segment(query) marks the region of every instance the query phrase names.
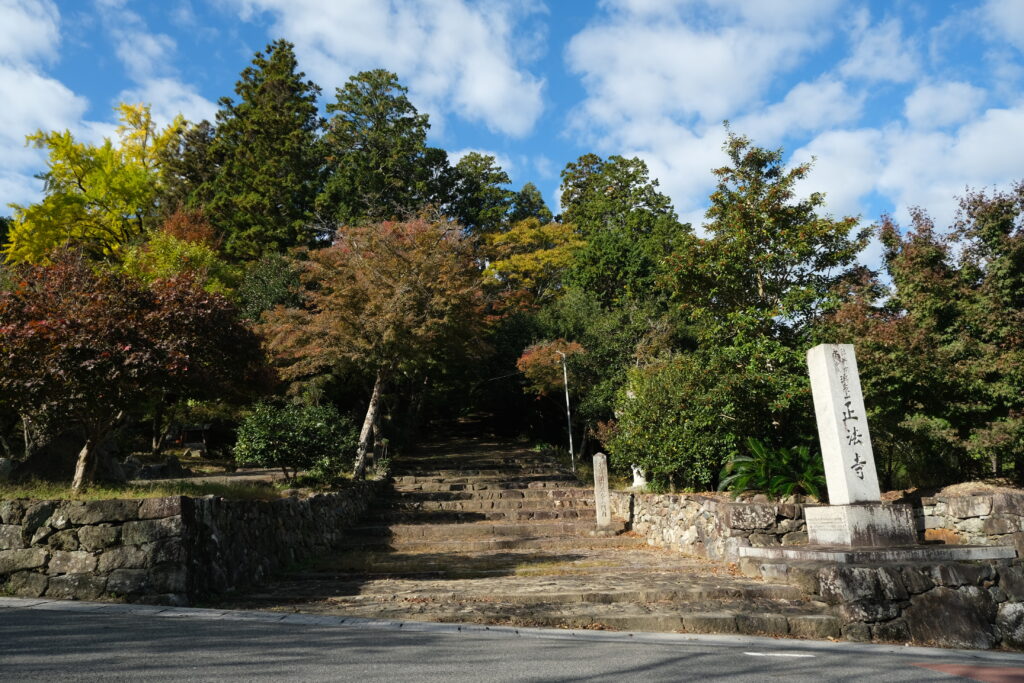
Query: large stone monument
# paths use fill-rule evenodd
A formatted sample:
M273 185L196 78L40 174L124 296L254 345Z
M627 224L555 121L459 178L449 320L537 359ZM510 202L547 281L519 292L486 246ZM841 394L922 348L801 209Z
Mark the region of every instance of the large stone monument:
M1016 557L1015 548L999 546L918 546L913 510L909 505L882 504L857 365L853 346L846 344L821 344L809 350L807 356L813 398L830 504L804 507L809 545L802 547L747 547L739 549L740 556L842 562L897 562L919 560L973 560Z
M807 359L830 505L805 507L805 513L810 544L861 547L915 545L916 537L912 507L904 505L882 505L867 419L853 345L844 344L822 344L808 350Z
M593 457L593 466L596 528L590 534L596 536L608 536L616 534L612 523L607 460L607 456L602 453L596 453Z

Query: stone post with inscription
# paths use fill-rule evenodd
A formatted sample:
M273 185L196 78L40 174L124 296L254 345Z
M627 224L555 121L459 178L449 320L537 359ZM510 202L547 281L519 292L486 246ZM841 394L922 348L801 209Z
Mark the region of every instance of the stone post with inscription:
M807 356L815 411L830 503L826 506L808 506L805 510L810 544L820 545L859 546L915 545L916 537L912 509L908 506L882 504L858 370L853 346L848 344L821 344L809 350Z
M612 525L607 462L607 456L602 453L596 453L593 458L594 494L595 498L596 528L592 535L611 535L615 533Z

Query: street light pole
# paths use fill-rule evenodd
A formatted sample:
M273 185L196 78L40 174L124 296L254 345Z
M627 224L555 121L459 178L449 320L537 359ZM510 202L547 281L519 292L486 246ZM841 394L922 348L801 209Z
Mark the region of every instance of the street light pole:
M563 372L563 377L565 392L569 448L572 470L575 474L575 457L573 444L571 420L571 413L567 374L566 355L564 352L556 351L561 357Z

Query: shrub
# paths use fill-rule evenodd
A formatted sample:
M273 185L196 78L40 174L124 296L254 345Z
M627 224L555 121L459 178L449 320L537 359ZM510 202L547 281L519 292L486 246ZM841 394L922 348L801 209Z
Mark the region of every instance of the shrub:
M359 435L354 422L346 416L342 415L332 406L312 406L259 404L243 421L239 428L234 453L238 464L281 468L287 479L301 469L314 470L319 474L329 476L348 466L354 456Z
M732 458L723 470L719 490L730 490L736 495L746 491L759 491L777 498L797 494L808 494L821 501L825 490L825 475L822 458L805 446L771 448L755 438L747 438L746 444L752 456L739 455Z

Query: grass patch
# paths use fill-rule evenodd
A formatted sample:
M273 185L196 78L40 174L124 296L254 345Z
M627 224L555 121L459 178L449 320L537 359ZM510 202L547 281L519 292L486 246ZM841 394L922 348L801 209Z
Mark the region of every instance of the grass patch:
M136 499L175 496L201 497L211 495L232 499L253 500L264 500L281 498L281 491L269 483L249 482L226 483L175 481L128 485L96 484L81 492L72 491L69 484L61 482L30 481L17 484L0 484L0 499L27 498L41 500L79 500Z

